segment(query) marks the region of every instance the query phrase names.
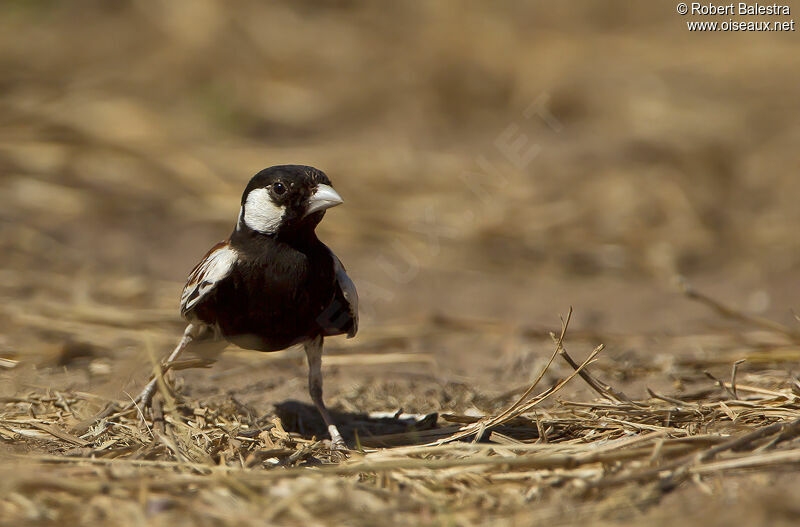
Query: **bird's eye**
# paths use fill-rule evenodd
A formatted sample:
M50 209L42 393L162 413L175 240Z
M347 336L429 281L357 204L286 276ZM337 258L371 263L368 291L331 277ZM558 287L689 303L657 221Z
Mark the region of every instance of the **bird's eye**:
M281 195L285 193L286 189L286 187L281 182L277 182L273 184L273 190L276 195Z

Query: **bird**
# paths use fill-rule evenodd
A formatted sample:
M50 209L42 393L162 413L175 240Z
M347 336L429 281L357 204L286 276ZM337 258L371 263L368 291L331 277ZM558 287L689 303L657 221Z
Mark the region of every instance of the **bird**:
M189 274L180 298L180 313L187 323L183 336L164 364L165 369L187 350L214 355L230 343L245 349L267 352L279 351L301 343L307 356L309 394L327 427L333 448L346 448L343 439L323 401L321 362L324 338L339 335L354 337L358 330L358 294L341 261L316 235L315 229L328 209L340 205L343 201L324 172L311 166L297 165L279 165L261 170L252 177L243 192L236 226L229 237L213 246ZM145 406L149 405L156 386L154 377L135 400Z

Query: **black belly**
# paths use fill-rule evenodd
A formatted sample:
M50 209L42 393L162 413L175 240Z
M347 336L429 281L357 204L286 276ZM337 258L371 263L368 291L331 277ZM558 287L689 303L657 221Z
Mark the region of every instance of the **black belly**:
M320 335L331 334L319 321L325 319L324 314L333 301L337 292L332 261L327 253L311 255L293 252L265 261L237 263L231 274L219 283L205 305L198 306L196 313L199 319L211 324L216 324L225 339L243 348L261 351L278 351Z

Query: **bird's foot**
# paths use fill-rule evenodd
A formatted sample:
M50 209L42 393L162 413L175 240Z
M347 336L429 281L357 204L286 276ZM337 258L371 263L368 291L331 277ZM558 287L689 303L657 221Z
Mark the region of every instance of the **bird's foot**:
M328 426L328 430L331 438L331 451L346 452L349 450L340 433L335 425L332 424Z
M138 406L142 409L149 407L152 401L153 396L157 385L157 379L153 378L133 401L134 406Z

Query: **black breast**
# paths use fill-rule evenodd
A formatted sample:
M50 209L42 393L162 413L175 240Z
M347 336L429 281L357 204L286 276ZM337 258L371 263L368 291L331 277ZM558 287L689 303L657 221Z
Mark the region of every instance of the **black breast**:
M255 247L240 249L240 258L229 276L218 284L216 293L212 299L214 319L224 337L240 347L262 351L277 351L324 333L318 321L335 297L336 289L332 257L325 246L318 241L298 247L268 240ZM201 319L206 320L202 312L197 310Z

